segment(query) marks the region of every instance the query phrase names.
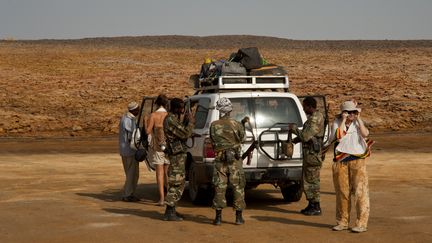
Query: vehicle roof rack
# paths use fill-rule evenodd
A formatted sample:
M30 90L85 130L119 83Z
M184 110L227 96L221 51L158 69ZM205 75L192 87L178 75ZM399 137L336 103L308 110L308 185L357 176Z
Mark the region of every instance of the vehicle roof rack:
M220 76L214 79L211 85L195 88L196 94L201 93L228 92L236 91L257 90L265 90L278 91L283 90L283 92L289 92L289 81L288 76L283 76Z

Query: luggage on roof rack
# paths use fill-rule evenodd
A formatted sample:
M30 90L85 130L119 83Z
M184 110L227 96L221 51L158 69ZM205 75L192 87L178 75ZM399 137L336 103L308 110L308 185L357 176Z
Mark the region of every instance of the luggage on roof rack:
M273 64L265 64L261 55L256 47L240 48L237 53L233 53L229 59L229 61L221 60L217 61L207 57L201 66L201 70L198 78L195 76L190 80L193 84L195 89L210 90L214 89L214 87L221 87L220 83L232 85L230 84L245 84L254 85L254 89L261 89L262 86L271 86L271 82L279 85L284 82L283 80L287 73L282 66L278 66ZM287 89L287 87L276 87L276 89L281 88ZM252 77L256 77L256 79L252 79Z
M285 92L288 92L289 88L289 81L288 76L219 76L213 84L207 86L199 87L195 87L196 93L204 92L209 93L207 92L229 91L256 90L267 90L276 91L281 89ZM246 81L245 82L239 83L236 81L240 78Z

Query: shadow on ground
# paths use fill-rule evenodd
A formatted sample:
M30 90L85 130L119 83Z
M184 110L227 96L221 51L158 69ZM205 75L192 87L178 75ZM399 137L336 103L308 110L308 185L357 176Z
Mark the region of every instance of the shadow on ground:
M163 220L163 214L158 211L153 211L155 210L149 211L136 209L124 208L103 208L103 210L110 213L119 214L126 215L124 214L154 219L157 220ZM210 224L212 223L212 219L210 219L203 215L181 214L184 219L185 220L195 222L201 224Z
M279 217L263 216L251 216L251 218L253 218L259 221L277 222L285 224L296 225L300 225L312 227L326 228L330 229L333 225L327 224L318 223L305 221L301 220L297 220L286 218Z

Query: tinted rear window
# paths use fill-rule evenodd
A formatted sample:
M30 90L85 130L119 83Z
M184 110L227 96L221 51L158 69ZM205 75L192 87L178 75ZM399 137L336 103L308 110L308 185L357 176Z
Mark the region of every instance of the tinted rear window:
M195 104L193 109L195 110L195 120L196 120L195 124L195 128L197 129L201 129L205 127L207 119L210 101L210 99L208 98L202 98L198 100L197 104Z
M302 126L301 116L294 100L290 98L284 97L260 97L256 98L230 98L233 105L233 109L231 116L235 119L239 121L245 116L253 117L257 128L268 128L272 126L276 123L295 123L299 126Z

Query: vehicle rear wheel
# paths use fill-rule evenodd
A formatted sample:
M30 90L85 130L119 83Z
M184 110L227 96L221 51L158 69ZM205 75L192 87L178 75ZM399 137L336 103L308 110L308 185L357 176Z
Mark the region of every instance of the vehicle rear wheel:
M302 196L303 192L303 189L300 183L296 183L294 184L293 184L281 186L281 192L286 202L296 202L300 200Z
M203 204L209 204L210 202L212 193L211 192L212 187L210 186L205 185L201 185L197 182L196 178L195 173L192 166L189 170L189 187L188 185L189 191L189 196L191 200L194 204L202 205Z

